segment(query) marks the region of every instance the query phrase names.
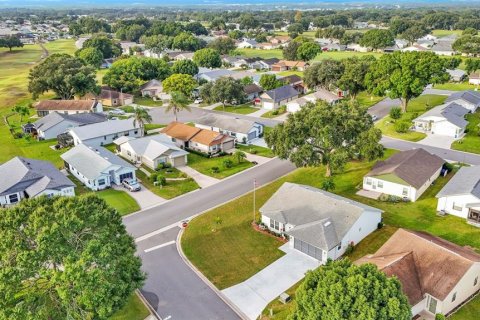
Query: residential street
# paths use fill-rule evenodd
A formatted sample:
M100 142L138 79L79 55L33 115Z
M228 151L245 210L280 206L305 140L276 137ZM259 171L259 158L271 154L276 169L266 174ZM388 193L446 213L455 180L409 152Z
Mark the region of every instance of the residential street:
M399 99L394 99L386 98L369 108L368 110L368 114L377 116L378 120L383 118L389 114L391 108L395 107L400 105L401 103Z

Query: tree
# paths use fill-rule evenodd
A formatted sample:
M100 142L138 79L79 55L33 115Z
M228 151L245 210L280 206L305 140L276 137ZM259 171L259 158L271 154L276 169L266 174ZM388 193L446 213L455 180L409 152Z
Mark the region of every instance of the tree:
M468 58L470 59L466 59L465 65L466 65L465 71L470 75L471 73L475 72L480 69L480 60L478 59L472 59Z
M179 111L185 110L189 111L191 110L187 103L189 103L188 98L181 92L175 91L171 93L171 98L168 105L167 106L165 111L168 112L173 111L175 119L175 121L179 121L177 116Z
M0 47L9 48L10 53L14 47L21 47L25 46L23 44L17 36L12 35L10 36L6 36L5 38L1 38L0 41Z
M452 48L457 51L467 54L476 55L480 54L480 36L466 35L454 40L456 41L452 44Z
M391 20L390 24L389 29L393 35L400 35L413 25L413 21L404 19L396 18Z
M304 42L298 47L297 52L297 59L308 62L317 56L317 54L321 52L321 49L319 45L313 42Z
M378 59L376 63L372 65L365 78L367 88L372 93L382 96L388 95L392 99L399 98L402 102L402 108L403 112L407 112L407 107L410 100L420 95L428 84L442 83L449 80L449 76L445 71L445 64L442 58L432 52L397 52L392 54L384 55Z
M194 89L196 88L197 84L193 77L187 74L174 74L169 77L165 79L162 83L164 91L168 93L179 92L186 96L186 97L190 97Z
M191 34L186 32L182 32L173 38L172 48L187 51L195 51L199 49L200 49L201 45L200 40Z
M84 48L79 50L74 54L77 56L86 64L96 68L100 67L103 61L103 56L102 52L98 49L93 47L87 47L89 48Z
M91 193L76 197L42 197L26 199L13 207L2 210L2 218L0 222L0 264L2 268L0 275L0 318L5 319L109 319L111 315L124 306L134 290L142 286L145 276L140 269L142 261L135 254L135 243L127 232L117 211L107 205L105 201Z
M226 37L224 38L217 38L213 41L208 44L208 47L214 49L221 54L227 54L236 48L235 41L230 38Z
M346 33L346 32L344 28L336 26L329 26L329 27L322 29L320 29L317 31L315 36L318 38L338 39L339 41Z
M401 118L402 116L402 109L399 107L392 107L394 108L390 109L389 114L390 118L394 119L392 120L397 120Z
M388 30L380 29L373 29L366 32L361 39L359 45L370 48L376 50L390 46L394 44L394 37L392 33Z
M472 35L474 36L478 34L478 33L477 29L469 27L464 30L463 29L462 35Z
M278 80L275 74L269 74L266 73L262 74L259 81L259 85L266 91L274 89L283 86L284 84L282 81Z
M292 39L296 37L304 32L304 28L302 24L300 23L292 23L294 24L290 24L287 29L288 34Z
M354 265L347 258L336 261L328 261L327 264L307 273L306 277L296 292L296 306L290 318L294 320L309 319L323 319L327 320L342 319L385 319L406 320L411 319L411 308L398 279L394 277L388 277L373 264Z
M141 130L141 135L143 136L145 132L144 131L145 123L150 123L152 122L152 118L150 114L149 115L148 110L142 107L136 107L134 110L134 125L139 127Z
M199 71L198 67L192 60L188 60L184 59L185 60L179 60L174 63L172 67L172 73L177 74L187 74L193 76L194 76L199 73L197 72Z
M365 90L365 77L369 70L372 63L374 63L375 59L373 56L365 56L361 58L355 57L348 58L341 61L343 65L344 70L341 76L337 82L337 86L341 89L349 92L350 96L354 99L360 91Z
M229 31L228 34L229 37L235 40L242 39L240 38L244 37L244 32L243 32L240 30L231 30L233 31Z
M241 15L239 19L240 25L240 29L246 29L247 31L252 29L256 29L260 24L258 20L250 13L245 13Z
M111 66L103 78L103 83L115 89L129 92L133 92L138 89L140 85L149 80L156 79L161 81L170 75L170 67L166 61L159 59L132 56L127 58L117 60Z
M103 58L107 59L110 58L120 56L122 52L122 50L119 44L110 39L107 36L100 34L93 36L85 41L82 48L87 48L91 47L96 48L102 52Z
M12 112L13 112L19 115L20 117L20 122L22 122L24 116L28 116L30 112L29 108L26 106L21 105L17 105L12 108Z
M213 83L211 82L204 85L201 90L201 94L202 98L208 102L221 102L224 109L227 103L233 104L243 102L245 99L244 87L239 80L236 80L230 77L221 77Z
M95 77L95 72L93 68L84 64L83 61L76 57L73 57L67 54L53 54L36 66L30 71L28 89L35 99L42 93L52 90L60 99L71 99L75 96L82 96L88 93L98 92Z
M195 21L190 23L185 26L185 30L190 32L196 35L208 35L208 30L199 22Z
M241 79L240 80L241 84L244 85L244 86L253 84L254 82L251 76L246 76Z
M209 48L205 48L200 50L199 50L194 53L193 60L197 65L201 67L212 68L216 68L221 67L222 63L220 55L216 50Z
M274 153L282 159L288 159L298 167L315 166L324 165L326 171L325 176L330 177L332 173L342 171L347 161L355 157L373 160L383 154L383 147L379 143L381 136L381 131L375 128L371 117L365 109L352 102L342 101L333 108L324 101L314 104L309 103L299 111L290 115L285 122L278 125L270 132L266 134L265 140Z
M234 152L233 156L235 160L236 160L238 164L242 163L247 157L246 153L242 151L238 150Z
M301 45L301 43L296 41L292 41L282 49L283 55L283 57L287 60L297 60L297 53L298 49Z
M444 60L446 69L455 69L459 67L459 66L462 62L462 58L460 57L453 57L449 58L445 58Z
M428 34L429 30L424 27L424 25L420 24L415 24L407 29L401 34L401 38L402 38L408 41L412 44L413 43L418 39Z
M336 86L337 81L340 79L344 71L344 67L341 61L330 59L326 59L318 63L313 65L307 69L304 73L304 81L306 85L310 88L321 87L327 90L331 90L334 85Z
M173 42L173 37L162 35L153 35L151 36L143 36L140 40L141 43L145 44L145 48L153 51L153 52L158 54L164 51L164 50L172 48Z

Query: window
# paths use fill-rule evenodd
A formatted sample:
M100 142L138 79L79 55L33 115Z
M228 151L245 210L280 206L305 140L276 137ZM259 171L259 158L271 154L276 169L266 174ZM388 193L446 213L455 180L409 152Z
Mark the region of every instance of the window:
M99 186L101 186L105 185L105 179L99 179L98 182Z
M460 211L462 211L462 206L460 206L454 202L452 205L453 210Z
M458 293L455 292L452 297L452 300L450 301L454 302L456 299L456 294Z
M134 131L135 136L137 133L138 135L138 130Z
M403 196L407 196L408 194L408 188L404 187L402 193Z
M270 219L270 228L274 228L274 220Z
M341 246L342 248L341 244L341 242L337 248L337 250L341 250Z
M274 221L275 226L273 227L277 230L279 230L279 222L278 221Z
M368 185L372 185L372 179L371 178L367 178L366 180L366 184Z
M13 194L9 195L9 202L12 203L17 203L19 199L18 198L18 194Z
M382 181L378 181L377 185L379 188L383 188L383 182Z
M104 140L108 139L106 138L108 137L104 136Z
M127 155L130 156L131 156L131 152L129 151L127 151Z
M478 282L478 275L474 280L474 284L472 285L476 286Z

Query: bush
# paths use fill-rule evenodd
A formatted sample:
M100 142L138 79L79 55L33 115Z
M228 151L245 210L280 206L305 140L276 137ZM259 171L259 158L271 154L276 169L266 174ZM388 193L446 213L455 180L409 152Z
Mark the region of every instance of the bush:
M392 119L397 120L401 118L402 116L402 111L400 107L395 107L390 110L389 114Z
M15 139L19 139L23 137L24 136L23 133L19 132L15 132L13 135L13 136Z
M219 173L220 172L219 167L215 166L211 168L213 174L214 173Z
M435 320L444 320L446 319L445 315L441 314L436 314L435 316Z
M274 110L270 113L275 116L276 115L278 115L278 110Z
M453 164L446 162L443 167L449 172L453 171L454 166L453 165Z
M350 243L347 247L345 251L345 255L351 254L354 250L354 248L355 248L353 243Z
M157 181L156 181L158 185L163 186L165 186L167 183L166 178L164 176L158 175L157 177Z
M254 155L258 153L259 152L255 149L249 149L249 153Z
M410 122L404 121L400 121L395 123L395 131L398 133L407 133L409 130L411 125Z
M384 225L384 223L383 222L379 222L377 225L377 229L382 229Z
M157 177L158 175L154 173L153 173L149 176L149 180L154 183L155 182L157 181Z
M223 162L223 166L226 168L230 168L234 165L233 164L232 160L228 159L225 159Z

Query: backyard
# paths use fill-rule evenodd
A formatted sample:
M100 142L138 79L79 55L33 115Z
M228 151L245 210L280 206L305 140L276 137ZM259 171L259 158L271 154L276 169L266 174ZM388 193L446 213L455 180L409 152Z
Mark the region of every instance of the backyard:
M480 154L480 111L475 113L466 115L466 118L469 123L468 123L465 136L459 140L455 141L450 148L461 151L476 153Z
M390 116L387 116L376 123L376 127L380 129L384 135L394 138L417 142L427 137L425 133L408 130L407 132L403 133L397 132L394 125L398 122L406 122L410 123L416 118L428 110L443 103L448 96L439 95L425 94L411 100L408 106L407 112L402 114L401 118L397 120L393 120Z
M235 159L233 155L229 155L209 158L193 153L189 153L188 158L188 166L196 170L201 173L218 179L222 179L242 171L254 165L251 162L244 160L240 163ZM228 161L229 165L226 165Z

